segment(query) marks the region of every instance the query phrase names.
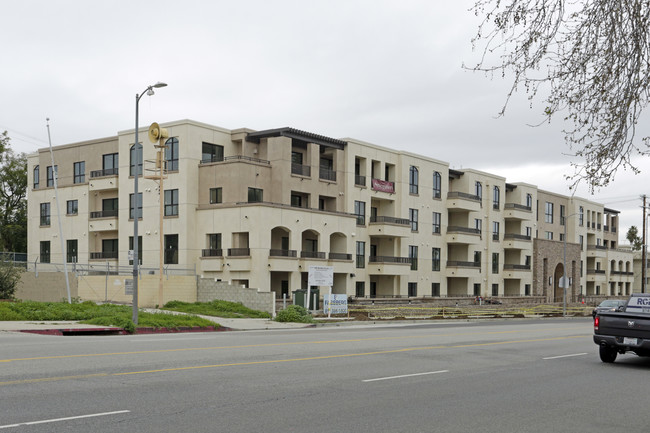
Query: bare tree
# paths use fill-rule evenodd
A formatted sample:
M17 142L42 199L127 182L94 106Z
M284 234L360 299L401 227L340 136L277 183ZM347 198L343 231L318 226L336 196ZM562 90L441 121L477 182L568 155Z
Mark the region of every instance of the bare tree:
M471 10L483 19L472 42L475 47L481 47L482 54L478 63L470 69L487 72L513 73L513 82L500 113L504 113L513 94L523 86L531 101L541 97L544 102L544 115L548 121L557 114L562 113L566 122L565 140L579 162L573 161L575 172L566 178L573 180L573 187L582 180L588 181L591 190L610 184L618 169L631 169L636 175L640 172L632 162L632 156L649 154L649 137L636 138L637 123L649 100L650 72L650 0L477 0Z

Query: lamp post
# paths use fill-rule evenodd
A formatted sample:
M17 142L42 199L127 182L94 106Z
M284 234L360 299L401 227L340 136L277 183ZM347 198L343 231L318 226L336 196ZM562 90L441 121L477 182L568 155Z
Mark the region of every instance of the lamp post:
M578 213L574 213L569 215L564 218L564 226L563 249L563 277L562 281L563 291L563 317L566 317L566 313L567 299L566 301L567 289L566 255L567 233L567 229L568 219L573 216L578 215Z
M139 245L138 238L138 221L139 217L137 205L138 198L139 156L138 127L139 129L139 101L145 93L149 96L155 95L153 88L161 88L168 85L162 82L157 82L156 84L150 85L141 93L135 95L135 132L134 155L134 186L133 209L134 228L133 247L133 299L132 320L134 324L138 325L138 270L139 260L138 249Z

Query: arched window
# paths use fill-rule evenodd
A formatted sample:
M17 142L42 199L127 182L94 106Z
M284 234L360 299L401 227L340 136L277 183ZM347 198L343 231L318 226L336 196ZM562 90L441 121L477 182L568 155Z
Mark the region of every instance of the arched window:
M416 166L412 166L410 167L409 176L409 185L410 187L409 192L412 194L418 194L419 176L418 170Z
M478 198L480 201L482 198L482 186L481 182L477 181L476 180L475 187L475 194Z
M33 171L33 189L39 189L40 183L40 170L39 165L35 165Z
M165 153L166 169L169 171L178 171L179 167L179 141L177 137L173 137L166 140L165 145L168 147L165 149Z
M581 205L579 208L579 225L582 226L583 226L584 222L584 209Z
M136 149L134 144L130 149L130 176L134 176L135 170L134 166L135 162L135 153ZM143 158L142 145L139 145L138 154L138 160L137 164L138 168L138 175L142 175L143 171Z
M499 209L500 205L500 190L498 186L494 186L493 193L493 208L495 209Z
M441 198L441 174L437 171L433 173L433 198Z

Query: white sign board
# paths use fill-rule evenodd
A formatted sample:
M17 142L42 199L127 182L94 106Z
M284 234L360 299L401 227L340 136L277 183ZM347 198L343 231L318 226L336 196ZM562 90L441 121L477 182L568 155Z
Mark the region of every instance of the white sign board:
M308 286L333 286L333 267L327 266L309 266L308 275Z
M133 261L134 259L134 250L130 249L132 250L128 250L128 254L126 255L129 257L127 257L129 261Z
M323 296L323 313L340 314L347 314L348 310L348 300L347 295L343 294L327 294Z

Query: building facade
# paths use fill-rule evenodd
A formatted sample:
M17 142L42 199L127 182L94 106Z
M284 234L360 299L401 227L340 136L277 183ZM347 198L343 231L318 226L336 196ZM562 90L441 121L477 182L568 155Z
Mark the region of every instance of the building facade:
M143 268L159 268L161 253L165 269L192 269L202 276L275 293L278 298L306 286L309 266L331 266L334 270L333 293L357 297L390 297L543 296L554 302L564 290L560 285L566 264L569 295L628 295L633 287L632 253L617 249L618 212L591 201L554 194L525 183L511 183L501 176L470 169L454 170L445 162L350 139L336 139L290 128L259 131L245 129L229 130L188 120L164 124L170 135L165 141L163 190L151 174L156 172L154 145L143 140L140 162L134 159L134 130L118 132L118 136L54 147L54 168L47 148L28 156L28 261L42 263L81 263L93 266L130 266L129 250L133 248L134 216L139 216L139 256ZM61 251L53 185L56 172L65 251ZM139 174L139 196L134 197L134 175Z

